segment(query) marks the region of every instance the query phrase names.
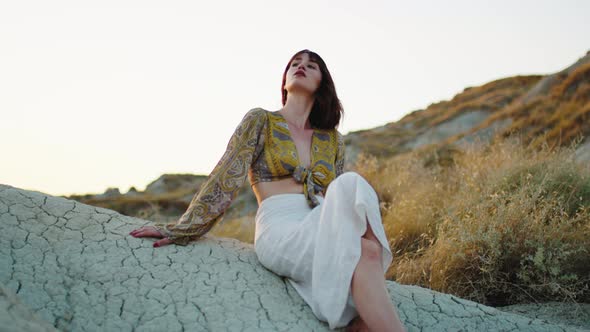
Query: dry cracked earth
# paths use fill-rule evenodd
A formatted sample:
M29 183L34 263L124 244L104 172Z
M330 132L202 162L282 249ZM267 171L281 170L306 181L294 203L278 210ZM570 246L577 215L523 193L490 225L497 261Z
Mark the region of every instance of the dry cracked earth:
M317 320L309 308L285 279L265 269L258 261L252 246L235 240L206 237L187 246L170 245L159 248L151 247L156 238L134 238L128 234L131 230L153 222L122 215L114 211L90 206L74 201L0 184L0 319L0 331L289 331L329 331L327 324ZM390 294L408 331L580 331L573 326L559 325L502 311L449 295L414 286L408 286L386 281Z

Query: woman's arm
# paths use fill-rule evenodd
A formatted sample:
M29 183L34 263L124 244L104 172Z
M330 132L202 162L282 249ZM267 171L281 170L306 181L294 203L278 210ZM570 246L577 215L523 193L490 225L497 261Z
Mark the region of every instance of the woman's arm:
M187 210L176 223L155 223L156 229L175 244L186 245L190 242L197 239L210 230L217 222L221 220L225 212L237 194L247 176L248 170L256 156L260 151L258 143L266 118L264 109L257 108L249 111L244 117L234 132L228 144L224 154L199 190L194 196Z

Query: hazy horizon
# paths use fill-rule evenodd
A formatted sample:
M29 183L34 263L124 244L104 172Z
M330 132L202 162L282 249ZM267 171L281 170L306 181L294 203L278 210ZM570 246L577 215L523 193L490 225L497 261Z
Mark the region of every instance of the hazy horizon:
M326 61L346 114L339 128L342 133L381 126L438 101L450 99L465 88L516 75L552 74L569 66L590 50L588 40L590 3L582 1L495 1L404 2L398 1L338 2L338 8L327 2L304 1L288 3L261 1L199 4L187 1L103 1L98 3L25 1L0 4L0 84L0 107L4 120L0 126L0 143L6 156L0 172L0 183L54 195L102 193L109 187L117 187L124 194L131 186L142 192L146 185L166 173L209 174L225 150L226 143L244 114L251 108L279 109L281 74L292 54L305 48L315 51Z

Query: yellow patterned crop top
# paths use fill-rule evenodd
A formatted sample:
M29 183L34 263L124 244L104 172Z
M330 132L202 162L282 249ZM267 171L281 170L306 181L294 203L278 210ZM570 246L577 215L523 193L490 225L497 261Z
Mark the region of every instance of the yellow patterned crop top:
M295 144L291 138L290 132L286 121L280 113L267 111L261 108L254 108L247 112L231 137L224 154L192 200L187 210L176 223L154 223L157 229L176 244L185 245L206 233L220 220L242 186L247 174L251 185L264 181L273 181L290 177L303 184L303 192L311 208L320 204L314 195L321 192L324 194L330 182L343 172L344 162L344 141L342 136L337 130L314 129L311 144L311 163L308 169L300 165Z

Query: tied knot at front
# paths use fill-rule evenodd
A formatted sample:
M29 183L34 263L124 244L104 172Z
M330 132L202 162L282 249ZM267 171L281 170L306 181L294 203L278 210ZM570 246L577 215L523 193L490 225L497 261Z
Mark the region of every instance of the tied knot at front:
M315 195L316 193L321 192L324 188L320 184L326 177L323 173L313 169L314 168L309 169L302 166L297 166L294 171L293 176L296 182L303 184L303 191L308 203L312 208L320 204Z

